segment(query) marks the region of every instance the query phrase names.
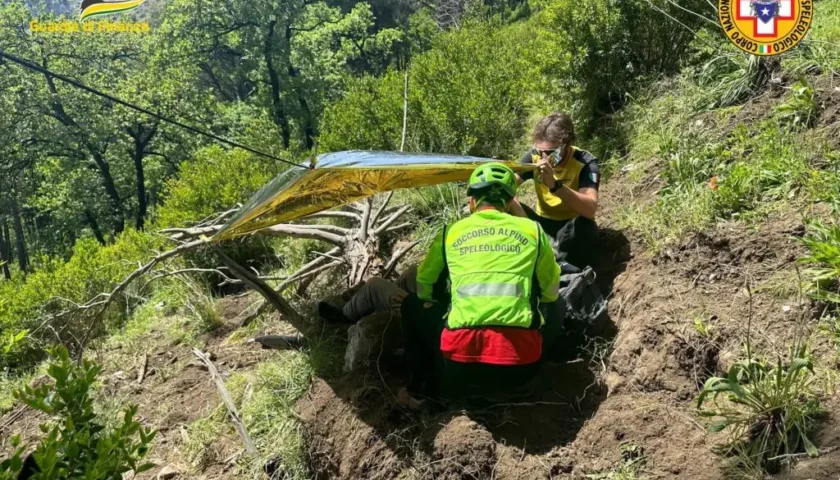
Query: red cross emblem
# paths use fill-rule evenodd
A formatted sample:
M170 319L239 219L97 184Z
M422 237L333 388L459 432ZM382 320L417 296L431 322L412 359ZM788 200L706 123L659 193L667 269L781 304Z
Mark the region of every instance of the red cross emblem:
M762 1L752 0L738 0L736 4L736 18L739 20L751 20L753 27L753 36L757 38L774 38L778 36L778 20L794 20L794 11L793 0L766 0ZM765 22L761 19L767 14L756 9L766 8L762 3L777 3L777 11L770 21Z

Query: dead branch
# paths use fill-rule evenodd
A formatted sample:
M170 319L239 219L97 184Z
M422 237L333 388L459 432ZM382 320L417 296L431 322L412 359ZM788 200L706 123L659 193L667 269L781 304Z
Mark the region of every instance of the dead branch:
M348 236L352 234L352 230L347 228L334 225L323 225L301 224L290 224L290 226L315 229L331 233L342 236Z
M342 227L327 225L289 224L279 224L259 230L256 234L260 234L276 236L288 236L298 238L308 238L322 240L331 244L340 245L344 242L344 237L350 234L350 230ZM169 237L173 240L182 240L186 238L197 237L204 235L211 235L221 230L222 226L218 225L214 226L187 228L178 228L161 230L160 232L166 234L174 234Z
M140 363L140 367L136 381L137 384L141 384L145 378L148 366L148 356L144 352Z
M193 354L206 365L220 396L228 411L229 417L239 435L242 440L247 451L254 459L258 459L258 452L231 397L225 386L222 378L212 361L202 352L198 348L193 348Z
M376 211L371 217L370 224L375 225L393 197L395 191L389 191L384 200L380 205Z
M374 230L377 235L383 234L382 233L401 216L408 212L412 208L411 205L405 205L401 207L394 213L386 219Z
M410 227L414 224L413 223L408 222L392 227L388 228L382 233L390 233L405 229Z
M187 268L171 271L160 271L151 276L141 289L141 291L152 282L164 278L171 276L192 273L214 273L224 278L222 284L234 283L237 281L230 277L219 269L205 268Z
M407 253L413 248L421 242L419 241L415 241L394 253L384 268L383 277L387 277L392 271L396 266L399 260Z
M237 203L235 206L228 210L220 213L215 213L210 215L199 221L196 225L198 227L216 225L227 219L237 213L241 209L242 205L241 203Z
M105 293L98 295L93 299L80 307L63 312L49 318L48 321L52 320L83 311L94 309L98 307L98 311L94 314L94 318L90 324L80 343L81 350L84 350L97 323L96 319L100 317L107 309L116 297L121 293L136 279L148 272L158 264L166 260L202 246L206 244L205 240L197 240L183 244L171 250L162 253L156 256L129 275L109 293Z
M285 287L294 282L303 279L308 278L330 268L334 267L344 262L342 261L335 261L296 275L292 276L285 280L277 287L276 291L282 291Z
M221 226L216 225L214 226L210 226L186 228L172 228L160 230L159 233L167 235L173 240L181 240L188 237L198 237L204 235L209 235L214 234L220 230Z
M293 225L281 224L263 229L259 231L260 234L278 236L289 236L297 238L307 238L321 240L336 245L342 245L344 242L344 237L321 229L316 226Z
M299 331L306 336L311 327L287 301L268 285L239 264L223 253L220 249L216 248L216 253L220 258L228 267L233 275L243 282L250 288L261 294L276 310L282 314L287 321Z
M315 218L344 218L359 221L361 221L361 215L353 212L345 211L333 210L328 211L320 212L303 217L306 219Z
M344 261L344 259L335 256L330 254L331 253L325 253L313 251L312 253L318 256L338 261Z
M370 220L372 211L372 200L373 199L369 198L364 201L364 208L362 216L361 225L359 233L359 237L362 242L367 241L368 233L368 229L370 224Z

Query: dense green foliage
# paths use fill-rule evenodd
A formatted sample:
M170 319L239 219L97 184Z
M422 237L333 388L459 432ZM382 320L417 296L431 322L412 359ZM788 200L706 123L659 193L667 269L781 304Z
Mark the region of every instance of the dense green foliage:
M177 120L203 128L289 160L299 161L318 151L358 148L398 149L401 145L404 99L408 107L407 150L510 157L518 155L530 122L538 115L564 108L577 114L582 133L597 134L595 126L646 78L674 72L680 65L674 46L688 46L690 34L654 28L662 14L641 1L463 1L397 7L353 1L230 2L208 5L179 0L140 15L154 26L149 34L31 35L20 27L36 17L40 22L61 19L44 5L8 2L0 6L0 47L95 87ZM21 368L38 361L42 344L59 341L76 350L89 338L120 324L137 302L154 294L154 284L132 287L108 310L105 321L90 325L95 310L53 320L49 316L110 289L139 263L165 246L151 230L189 225L241 202L287 165L261 156L227 148L159 120L132 111L53 79L4 61L0 101L5 107L0 115L0 263L7 281L0 283L0 338L4 344L3 367ZM458 199L446 186L403 198L430 204L419 209L429 218L444 210L450 219L459 216ZM293 247L275 256L269 244L237 243L236 258L287 263L300 256ZM663 0L653 4L691 26L700 21ZM212 255L199 254L180 260L188 267L216 267Z
M155 435L154 431L145 428L134 418L137 412L137 406L125 407L120 424L109 429L96 417L91 392L102 367L86 360L79 366L71 360L66 349L58 347L51 351L52 358L47 371L54 383L50 385L45 384L37 387L27 387L15 392L16 397L31 408L57 418L55 423L50 422L40 425L45 436L30 455L37 466L35 474L28 477L36 480L91 479L121 479L124 473L131 471L138 473L148 470L155 465L140 463L147 453ZM4 460L0 465L0 479L15 479L23 466L22 456L26 446L21 446L14 457Z

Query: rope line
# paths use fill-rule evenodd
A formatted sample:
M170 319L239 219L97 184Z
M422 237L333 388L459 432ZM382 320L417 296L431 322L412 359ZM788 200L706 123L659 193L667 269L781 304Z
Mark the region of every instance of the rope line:
M307 167L295 163L255 149L234 141L226 139L214 134L161 115L88 86L76 80L38 65L31 61L16 56L0 49L0 57L20 65L26 68L60 80L70 85L83 90L162 121L179 127L191 132L210 138L222 143L262 156L288 164L292 166L307 169Z

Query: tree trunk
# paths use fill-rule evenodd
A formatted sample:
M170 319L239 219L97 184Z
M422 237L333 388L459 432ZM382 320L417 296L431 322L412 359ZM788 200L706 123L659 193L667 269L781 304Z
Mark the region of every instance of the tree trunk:
M285 33L287 70L292 86L296 93L297 99L304 116L303 121L305 146L307 150L312 149L314 145L314 141L315 131L312 113L308 104L298 83L299 75L297 70L292 63L291 54L291 44L292 30L291 25L286 25Z
M88 140L84 140L84 144L92 156L95 163L101 175L106 192L110 198L115 218L115 224L114 226L115 234L121 233L124 229L124 216L122 210L122 202L119 194L117 190L107 162L104 158L104 152L99 149ZM80 127L71 116L67 113L59 99L58 92L52 77L49 75L45 75L46 82L49 90L53 97L52 104L52 116L65 126L80 129L80 134L84 139L87 134L83 127ZM43 62L43 67L47 68L46 62Z
M135 226L137 230L143 230L146 216L148 209L148 202L145 184L145 180L143 160L146 154L146 148L156 133L157 129L157 125L147 129L141 124L136 124L136 130L128 129L128 134L134 139L134 147L132 155L135 166L138 208L136 218Z
M21 220L18 206L16 198L12 197L11 203L13 218L13 225L15 233L16 245L19 267L21 271L25 274L27 270L28 262L25 243L23 225Z
M9 247L8 228L6 224L5 217L0 223L0 264L1 262L4 276L7 280L11 279L9 264L12 260L9 254Z
M125 222L122 207L122 201L110 171L110 167L102 154L90 145L87 146L102 177L105 189L110 199L111 207L112 211L115 216L114 227L114 232L115 236L123 231Z
M274 20L268 27L263 53L269 78L269 82L271 89L272 111L272 117L275 122L281 129L282 140L284 148L289 149L291 133L287 116L282 103L280 83L279 77L272 57L273 53L274 36L277 20Z
M96 219L90 209L85 209L84 214L86 223L89 225L95 237L100 244L104 246L106 242L101 230Z
M136 174L137 198L138 204L138 208L136 216L135 226L137 230L144 230L145 217L148 209L145 185L143 158L143 153L142 152L135 152L134 159Z

